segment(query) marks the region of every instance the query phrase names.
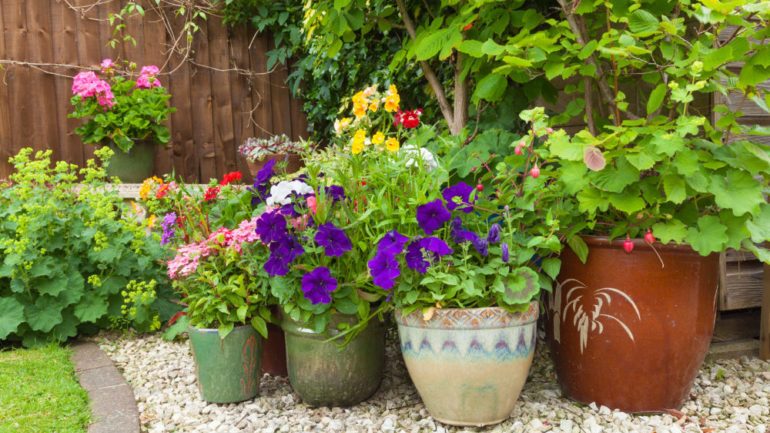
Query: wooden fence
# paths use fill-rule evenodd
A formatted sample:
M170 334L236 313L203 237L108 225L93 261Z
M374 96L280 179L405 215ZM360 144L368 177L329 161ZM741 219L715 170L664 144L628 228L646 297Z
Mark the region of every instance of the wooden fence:
M113 35L108 19L110 13L119 12L127 0L1 0L0 5L0 159L0 180L12 171L6 160L21 148L52 149L55 159L81 164L93 154L93 147L82 143L74 131L79 121L69 119L72 76L85 67L95 67L105 58L130 60L140 65L154 64L163 67L162 83L169 88L173 96L171 103L178 110L169 120L173 141L167 149L159 148L156 154L156 173L168 173L174 171L188 181L205 181L229 171L239 169L246 171L245 163L237 154L237 146L248 137L285 133L295 138L305 135L307 128L300 101L292 99L285 83L287 72L284 67L267 72L266 55L272 43L269 37L257 37L245 28L227 28L217 16L198 22L202 27L193 40L191 55L186 56L172 49L176 36L182 34L183 19L174 17L173 12L156 8L152 0L143 1L146 7L146 16L127 19L127 32L136 39L136 45L123 41L113 48L107 44Z

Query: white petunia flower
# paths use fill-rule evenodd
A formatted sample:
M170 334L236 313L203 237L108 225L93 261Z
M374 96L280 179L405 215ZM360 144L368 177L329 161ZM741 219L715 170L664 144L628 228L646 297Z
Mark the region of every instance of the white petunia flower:
M409 145L402 147L401 151L406 153L406 155L412 157L406 161L406 167L419 167L420 165L418 161L413 158L419 154L419 155L422 160L423 167L430 171L431 171L439 166L433 153L427 149L423 148L418 148L413 145Z
M282 206L291 203L291 198L292 194L301 195L314 193L314 190L310 186L303 182L296 180L291 181L283 181L271 187L270 194L265 203L269 206Z

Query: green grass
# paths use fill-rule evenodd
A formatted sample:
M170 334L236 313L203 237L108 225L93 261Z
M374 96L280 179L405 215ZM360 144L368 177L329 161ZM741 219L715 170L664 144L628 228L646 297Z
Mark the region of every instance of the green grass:
M85 432L90 419L90 413L87 392L80 387L74 372L74 367L70 360L71 350L54 345L36 349L17 349L0 351L0 433L76 433Z

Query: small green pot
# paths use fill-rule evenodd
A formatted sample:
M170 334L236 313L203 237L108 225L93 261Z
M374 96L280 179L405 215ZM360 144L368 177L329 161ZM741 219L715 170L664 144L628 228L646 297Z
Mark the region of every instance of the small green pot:
M290 382L293 388L306 404L313 406L342 407L351 406L369 398L378 388L383 376L385 349L385 328L381 321L374 320L354 339L341 349L337 340L329 342L325 341L338 334L335 326L342 322L355 323L355 317L335 314L331 319L326 333L320 334L285 316L282 321L282 326L285 332L287 363Z
M251 399L258 395L261 366L262 339L252 326L238 326L222 340L217 329L203 329L190 327L188 331L195 361L199 390L203 399L211 403L233 403Z
M150 141L145 141L137 140L127 154L113 143L108 144L114 153L106 170L109 177L116 176L124 183L140 183L145 179L151 177L154 173L154 159L156 144Z

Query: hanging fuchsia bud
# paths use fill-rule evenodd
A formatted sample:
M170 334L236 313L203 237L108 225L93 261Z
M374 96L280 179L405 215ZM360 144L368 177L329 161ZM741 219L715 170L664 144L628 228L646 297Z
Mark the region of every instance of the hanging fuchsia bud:
M629 238L631 237L627 235L626 239L623 244L623 249L624 247L625 252L630 254L633 250L634 249L634 245L633 241Z
M547 134L552 134L554 132L553 128L549 127L545 129Z
M517 145L515 148L514 153L517 155L522 155L523 151L521 146Z
M530 170L530 175L534 178L538 178L540 175L540 169L537 164Z
M649 244L653 244L656 240L656 239L651 230L649 228L644 235L645 242L646 242Z
M527 144L524 139L521 139L517 145L517 147L522 147L522 148L526 146Z

